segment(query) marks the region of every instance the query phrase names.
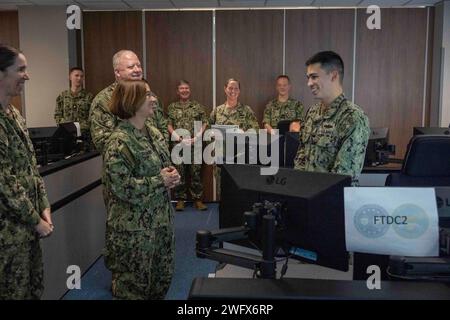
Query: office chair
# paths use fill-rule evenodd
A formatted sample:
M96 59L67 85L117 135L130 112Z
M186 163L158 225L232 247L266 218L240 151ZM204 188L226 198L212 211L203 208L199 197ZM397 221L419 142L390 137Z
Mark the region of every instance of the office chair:
M289 133L289 128L292 121L293 120L282 120L278 122L277 126L280 135L285 135L288 131Z
M436 186L450 186L450 136L444 135L419 135L413 137L409 142L406 155L400 173L391 173L387 178L385 186L408 186L413 187Z
M402 167L401 172L388 174L385 186L421 187L444 186L450 186L450 136L446 135L418 135L411 138L407 148L407 152ZM366 272L367 266L376 265L380 267L382 280L388 280L389 278L386 271L390 260L390 255L383 255L360 253L355 253L354 258L354 280L366 280L368 276Z
M425 135L414 136L409 142L406 155L403 164L402 169L400 173L391 173L387 178L385 185L390 186L419 187L427 187L450 186L450 135ZM383 276L385 268L393 262L395 262L395 259L390 260L388 256L383 256L379 255L370 257L370 264L375 260L380 263ZM423 258L423 262L429 262L428 258Z

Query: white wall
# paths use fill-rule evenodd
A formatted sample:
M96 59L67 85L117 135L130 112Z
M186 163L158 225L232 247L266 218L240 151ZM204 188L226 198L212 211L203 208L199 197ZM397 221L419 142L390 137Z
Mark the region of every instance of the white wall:
M430 125L435 126L448 127L450 123L450 1L446 0L437 4L435 8L434 44L433 45L433 65L431 97L431 104Z
M69 87L68 78L69 63L68 44L68 37L66 25L66 10L65 6L49 7L24 6L19 8L19 28L20 46L26 57L28 62L28 70L31 79L26 83L24 96L25 114L28 127L54 126L55 122L53 117L56 98L60 92Z
M441 122L440 126L448 127L450 123L450 1L445 1L443 4L443 27L442 46L444 49L443 67L442 83L441 87L442 95L441 105L442 111Z

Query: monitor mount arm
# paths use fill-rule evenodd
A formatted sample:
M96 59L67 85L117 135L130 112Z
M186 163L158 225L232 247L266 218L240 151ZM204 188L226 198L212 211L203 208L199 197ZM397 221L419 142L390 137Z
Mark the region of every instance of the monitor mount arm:
M276 263L274 255L275 251L275 217L271 215L264 215L262 219L262 241L263 255L262 257L255 255L222 248L223 242L237 240L251 239L257 231L258 227L257 218L257 214L253 212L244 212L245 221L245 225L241 227L221 229L212 231L201 230L196 233L196 249L197 257L204 258L224 263L227 263L249 269L255 270L260 278L272 279L276 278Z

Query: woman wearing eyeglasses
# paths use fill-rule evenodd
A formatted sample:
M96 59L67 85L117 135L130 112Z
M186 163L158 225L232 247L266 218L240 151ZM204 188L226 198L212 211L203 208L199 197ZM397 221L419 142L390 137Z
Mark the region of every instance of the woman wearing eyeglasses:
M179 183L180 177L176 170L171 164L168 149L160 132L147 121L153 114L157 101L144 80L119 82L112 95L110 106L111 112L121 119L108 141L104 156L103 179L107 196L107 222L105 260L107 268L112 271L112 296L117 299L163 299L170 285L173 269L174 242L173 225L173 214L168 191Z

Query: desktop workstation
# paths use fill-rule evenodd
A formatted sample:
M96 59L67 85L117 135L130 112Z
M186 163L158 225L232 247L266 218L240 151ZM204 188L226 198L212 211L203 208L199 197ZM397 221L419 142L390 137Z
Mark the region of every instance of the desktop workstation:
M66 283L68 275L76 271L69 266L77 266L82 275L101 256L104 245L104 240L106 213L102 198L101 174L102 166L101 154L94 150L90 150L89 141L85 141L81 135L77 133L76 124L69 123L54 127L29 128L30 136L35 148L39 167L39 172L42 177L47 188L48 197L53 215L53 223L58 226L51 237L42 239L43 260L45 265L44 274L44 288L43 299L60 299L69 289Z
M319 188L304 190L292 181L316 180L321 174L292 172L288 169L281 170L274 180L284 180L286 185L275 185L262 178L254 184L247 178L259 167L244 165L224 166L224 183L230 183L228 190L236 190L222 196L236 205L221 206L221 223L229 226L215 231L199 231L197 235L197 256L222 262L213 277L195 279L191 288L190 299L250 298L255 299L432 299L450 299L449 277L450 273L450 263L448 241L448 233L441 238L441 258L406 258L392 257L354 253L352 260L345 248L345 242L343 202L336 188L341 189L350 181L344 177L333 177L323 173L321 178L330 183L323 191ZM384 267L380 290L369 290L367 286L367 268L371 263ZM242 227L236 227L239 213L246 210L245 215L240 217ZM442 217L441 228L448 226L448 217ZM435 191L449 195L449 187ZM365 279L357 278L365 273ZM390 271L389 278L383 275ZM300 197L290 197L294 194Z
M350 178L336 174L299 172L288 168L281 168L276 175L268 177L259 175L260 166L229 164L222 166L222 201L220 205L220 229L215 231L198 231L197 236L197 257L221 262L213 276L208 278L198 278L193 281L190 294L190 299L249 298L286 299L450 299L450 257L449 216L445 208L450 192L450 187L434 187L439 211L440 245L440 258L417 258L347 252L344 225L344 203L343 188L350 186ZM421 178L403 186L448 186L447 176L450 172L444 162L431 159L430 163L439 168L423 173L411 170L417 157L423 163L423 151L430 152L432 159L440 153L445 159L445 154L450 148L446 145L450 140L443 135L421 135L412 138L402 170L391 171L387 184L391 186L399 185L397 181L403 181L394 174L401 176L418 174ZM367 269L371 264L381 267L381 290L368 290L366 280L368 276ZM420 290L426 290L427 294L423 294ZM407 182L414 178L408 176ZM422 175L430 175L428 179Z

